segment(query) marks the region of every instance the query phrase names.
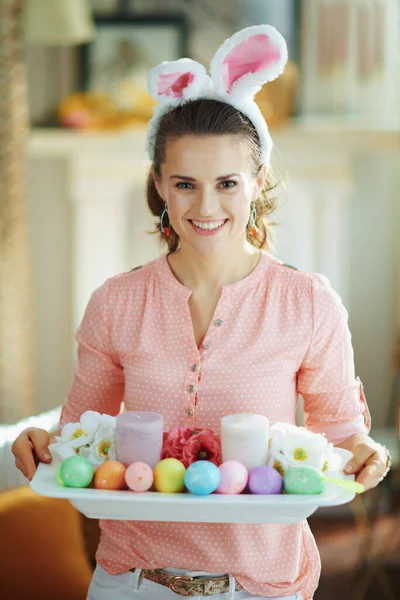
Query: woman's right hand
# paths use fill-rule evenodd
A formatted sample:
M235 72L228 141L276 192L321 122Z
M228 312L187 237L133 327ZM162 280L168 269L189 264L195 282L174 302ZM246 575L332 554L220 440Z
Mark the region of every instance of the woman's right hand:
M48 446L56 440L45 430L38 428L28 428L21 432L12 445L11 450L15 457L15 465L30 482L39 462L50 463L52 459Z

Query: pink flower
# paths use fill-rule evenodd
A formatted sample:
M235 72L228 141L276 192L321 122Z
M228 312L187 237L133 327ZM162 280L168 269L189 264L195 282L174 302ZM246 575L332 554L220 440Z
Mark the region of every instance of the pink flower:
M220 441L218 437L214 435L213 429L209 429L182 427L177 427L172 429L169 433L164 433L164 443L161 458L174 458L181 461L186 467L198 460L209 460L218 466L222 462Z
M179 451L183 449L183 447L187 441L193 434L196 430L195 428L183 427L175 427L166 435L165 444L170 446L176 450Z
M218 466L222 463L222 455L220 442L218 436L215 436L212 430L203 430L198 433L190 437L183 449L182 458L182 462L187 466L198 460L208 460Z
M163 448L161 456L161 459L170 458L175 458L178 460L182 461L182 457L183 449L184 445L195 430L194 428L181 427L177 427L172 429L169 433L164 432L164 439Z
M161 455L161 460L168 458L174 458L181 461L182 457L182 452L175 449L172 446L168 445L164 445Z

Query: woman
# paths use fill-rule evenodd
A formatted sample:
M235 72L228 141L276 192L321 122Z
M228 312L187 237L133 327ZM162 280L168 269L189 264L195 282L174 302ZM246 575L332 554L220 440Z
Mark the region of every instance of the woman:
M138 269L109 279L93 293L77 333L78 355L73 382L63 409L61 424L77 420L86 409L117 415L123 400L127 410L148 410L162 413L166 430L179 425L219 428L222 416L240 412L264 414L273 422L294 422L298 392L304 396L305 423L314 432L324 432L331 442L354 453L349 469L367 489L376 485L388 466L386 450L368 437L370 418L360 380L356 379L346 310L324 276L300 272L284 265L267 251L271 248L271 226L265 218L275 209L266 180L271 144L265 122L261 122L251 102L235 99L232 90L243 94L243 72L253 84L256 69L279 72L282 67L282 47L270 27L262 26L241 32L226 42L214 60L214 86L218 92L218 63L230 66L223 78L226 94L210 93L210 83L192 60L163 65L151 72L149 86L155 96L167 99L150 123L148 145L152 163L147 189L148 206L157 218L159 231L170 252ZM97 557L98 563L87 599L100 600L107 598L172 599L182 595L221 598L312 598L320 575L319 554L307 523L266 525L101 521L102 535ZM50 438L42 429L22 433L13 445L17 466L31 479L35 468L34 457L45 462ZM185 93L199 75L204 80L193 96ZM263 50L272 39L267 59L263 61ZM242 67L238 66L238 56L244 57ZM176 97L181 100L174 105L169 102Z

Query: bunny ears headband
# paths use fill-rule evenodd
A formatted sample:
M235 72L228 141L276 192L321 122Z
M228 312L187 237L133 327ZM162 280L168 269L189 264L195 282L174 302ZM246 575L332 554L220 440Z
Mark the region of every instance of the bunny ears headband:
M148 77L148 89L150 94L159 104L155 107L153 116L149 123L147 135L147 151L152 161L154 157L154 143L160 121L163 115L186 102L201 99L214 99L230 104L249 118L256 130L260 139L263 162L268 166L273 145L266 122L254 100L254 96L261 88L264 83L274 80L283 72L288 57L286 43L282 35L271 25L261 25L242 29L224 42L211 61L210 77L201 64L188 58L162 63L150 70Z

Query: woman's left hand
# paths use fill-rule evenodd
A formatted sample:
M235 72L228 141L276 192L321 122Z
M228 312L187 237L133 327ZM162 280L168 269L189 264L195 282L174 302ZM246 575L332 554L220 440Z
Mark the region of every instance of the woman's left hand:
M369 442L371 443L361 443L356 446L353 451L353 456L345 466L344 471L347 474L356 474L356 481L364 486L365 490L371 489L377 486L379 482L386 470L388 462L388 457L384 447L377 443Z

